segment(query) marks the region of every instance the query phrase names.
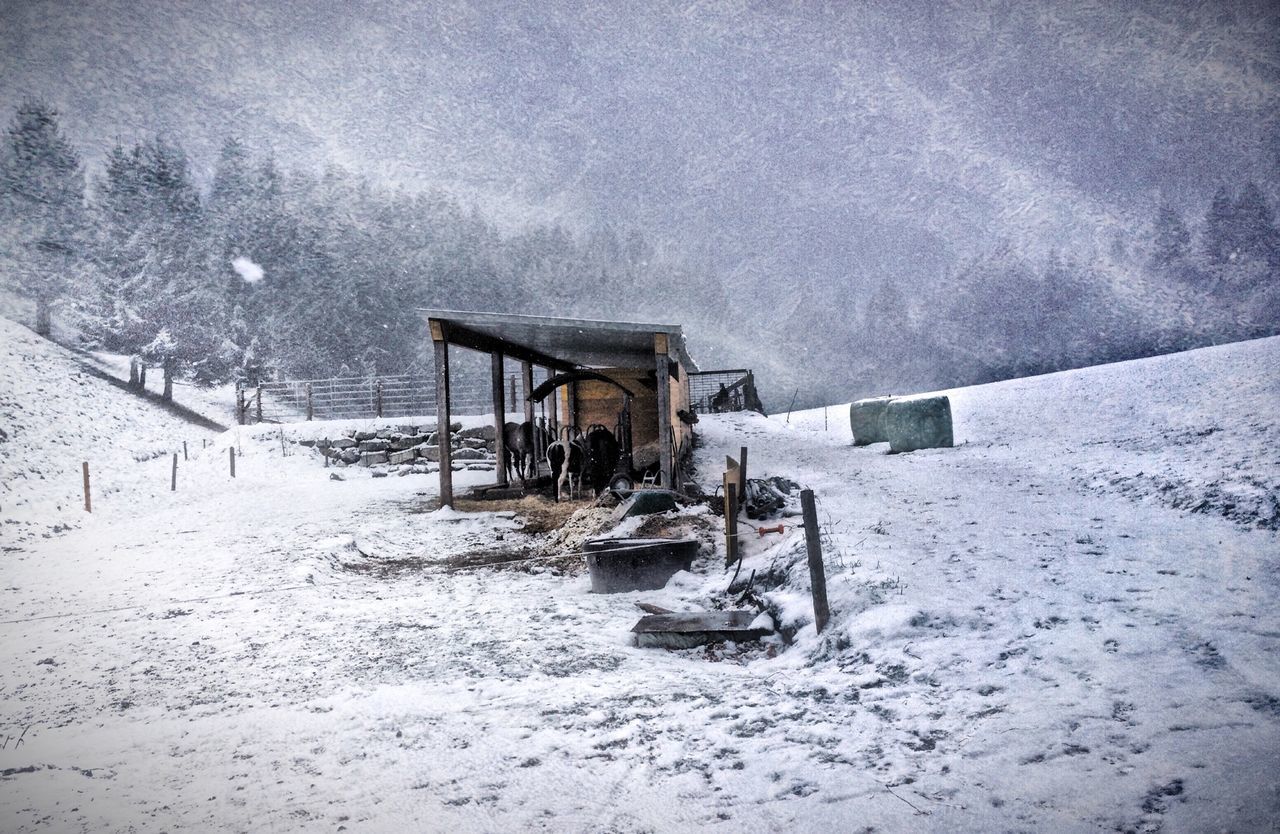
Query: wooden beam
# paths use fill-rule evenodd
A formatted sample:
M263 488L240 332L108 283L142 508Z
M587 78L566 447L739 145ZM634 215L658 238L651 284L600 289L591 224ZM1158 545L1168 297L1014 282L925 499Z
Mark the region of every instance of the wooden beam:
M453 506L452 470L450 430L450 392L448 342L440 339L434 341L436 381L437 385L437 438L440 469L439 473L440 499L442 506Z
M563 360L513 342L497 338L454 324L448 327L447 338L451 344L487 353L501 352L506 356L543 365L554 369L565 370L573 370L578 366L573 363ZM431 319L433 327L440 322Z
M670 385L668 378L667 333L654 333L658 427L658 438L660 446L660 464L661 470L660 485L680 491L684 485L672 483L674 467L671 422Z
M497 460L497 485L504 487L508 484L507 470L505 464L505 441L504 432L506 412L504 366L503 356L500 352L491 354L492 382L495 434L495 452Z

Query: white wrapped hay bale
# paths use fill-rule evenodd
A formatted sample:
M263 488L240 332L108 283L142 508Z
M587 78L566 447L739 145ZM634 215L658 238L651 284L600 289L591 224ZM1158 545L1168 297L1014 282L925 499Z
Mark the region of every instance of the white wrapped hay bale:
M880 442L886 442L888 438L885 432L884 419L886 409L892 398L888 396L860 399L850 405L850 423L855 446L862 446Z
M954 445L952 419L948 396L940 396L911 399L894 399L886 406L883 425L892 452L906 452L921 449L950 447Z

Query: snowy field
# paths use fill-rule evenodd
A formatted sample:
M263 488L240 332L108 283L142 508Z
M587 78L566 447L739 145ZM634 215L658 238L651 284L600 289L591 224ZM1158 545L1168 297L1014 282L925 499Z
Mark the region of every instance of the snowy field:
M794 642L678 652L634 649L627 640L641 600L683 610L729 606L722 552L709 552L661 592L592 596L585 574L534 561L521 569L451 569L460 555L536 541L522 514L436 511L434 476L375 477L352 467L334 481L317 457L265 430L221 435L180 469L179 491L169 492L168 460L145 455L197 430L110 399L105 382L52 377L3 396L5 551L0 566L0 830L719 831L1267 831L1280 819L1280 536L1275 529L1280 460L1280 338L952 392L959 447L899 455L849 445L846 407L791 415L703 417L697 463L705 486L717 482L724 454L749 446L752 476L785 475L818 492L834 619L821 636L812 628L801 530L748 539L744 571ZM80 456L90 446L119 463L113 492L48 537L34 534L33 514L78 498ZM51 350L5 331L7 352ZM48 423L80 443L61 454ZM240 446L236 480L227 475L227 445ZM105 432L106 421L137 422L131 432ZM39 465L40 474L11 482L9 473Z

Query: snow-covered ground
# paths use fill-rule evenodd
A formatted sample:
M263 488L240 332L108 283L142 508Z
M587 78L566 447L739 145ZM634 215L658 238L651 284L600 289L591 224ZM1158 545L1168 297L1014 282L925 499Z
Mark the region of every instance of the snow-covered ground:
M702 419L699 479L710 487L726 454L748 445L752 475L786 475L818 492L834 619L821 636L811 626L801 530L748 539L744 571L795 640L739 650L646 651L628 645L638 600L686 610L727 605L721 552L707 554L660 592L592 596L586 576L534 561L523 569L449 569L459 554L529 546L521 514L435 510L433 476L372 478L364 469L325 470L312 453L279 442L277 430L230 432L181 468L179 492L168 492L168 461L136 462L91 518L50 538L8 539L0 568L0 830L815 830L1268 830L1280 816L1280 564L1280 538L1272 522L1280 460L1280 340L1272 339L1138 362L951 392L961 446L902 455L848 445L847 408L795 414L789 422L742 414ZM43 407L45 417L90 410L108 385L91 379ZM228 444L242 448L235 481L226 473ZM37 406L18 409L28 427Z

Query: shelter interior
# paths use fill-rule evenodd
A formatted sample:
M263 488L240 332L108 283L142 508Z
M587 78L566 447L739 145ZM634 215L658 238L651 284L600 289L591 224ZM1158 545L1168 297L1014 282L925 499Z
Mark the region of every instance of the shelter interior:
M655 472L655 484L681 489L680 465L691 446L690 374L698 370L687 351L681 328L676 325L579 319L463 311L423 310L433 341L437 386L437 426L446 433L451 423L450 402L449 348L454 345L490 355L492 366L493 413L499 462L507 458L504 425L510 422L535 424L535 402L547 403L547 437L553 440L585 433L594 426L603 426L621 441L624 429L629 440L624 445L636 472ZM441 435L440 495L443 504L453 504L452 472L447 435ZM521 362L523 383L517 402L508 402L503 373L504 361ZM535 389L533 368L546 368L552 377ZM509 487L507 470L499 463L496 488Z

